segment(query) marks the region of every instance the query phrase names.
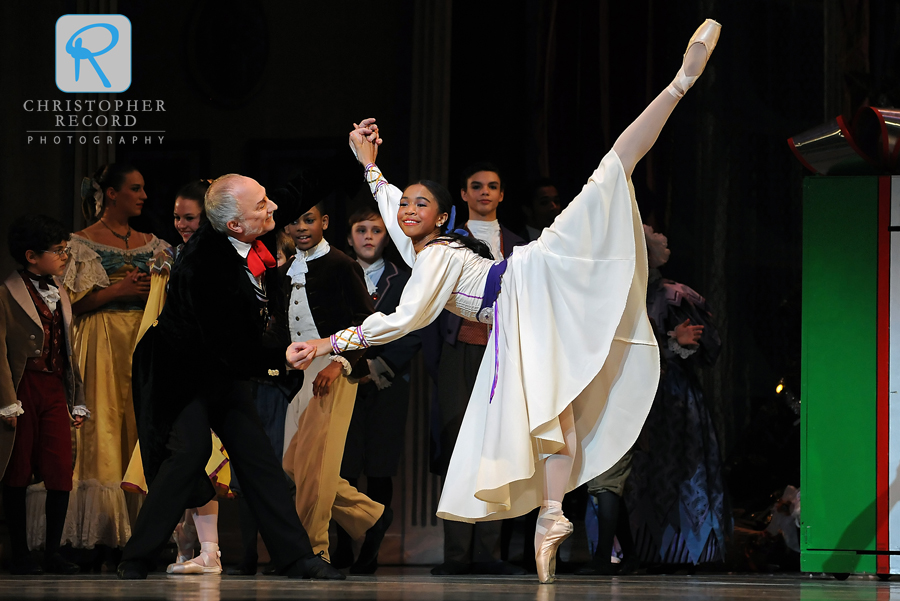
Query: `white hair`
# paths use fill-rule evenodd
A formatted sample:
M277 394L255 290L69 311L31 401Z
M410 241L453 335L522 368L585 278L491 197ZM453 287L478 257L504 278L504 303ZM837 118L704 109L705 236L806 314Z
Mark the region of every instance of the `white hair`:
M243 176L234 173L224 175L214 180L206 192L204 203L204 210L213 228L220 233L229 234L227 224L231 221L242 222L242 214L239 208L235 188L236 179Z

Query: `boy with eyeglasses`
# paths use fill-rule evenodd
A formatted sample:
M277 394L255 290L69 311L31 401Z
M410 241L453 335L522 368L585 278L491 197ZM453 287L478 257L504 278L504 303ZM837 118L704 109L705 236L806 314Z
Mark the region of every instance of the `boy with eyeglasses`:
M62 275L68 260L67 242L69 233L63 225L49 216L23 216L11 225L8 237L10 254L23 268L12 273L0 287L0 401L0 478L6 522L10 533L12 557L11 572L18 575L38 575L42 573L73 574L78 572L78 566L63 559L59 551L72 483L73 469L70 425L79 428L90 414L84 403L82 382L72 355L72 316L70 300L56 278ZM46 489L46 540L43 564L39 565L31 559L28 548L25 505L26 489L34 476L43 481Z

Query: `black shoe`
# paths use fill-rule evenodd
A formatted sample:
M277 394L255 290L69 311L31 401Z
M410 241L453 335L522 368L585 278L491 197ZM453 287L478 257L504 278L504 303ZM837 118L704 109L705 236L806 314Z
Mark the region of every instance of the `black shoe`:
M285 571L285 575L291 578L316 579L327 580L344 580L346 577L323 558L324 551L311 558L304 560L299 560L293 564Z
M359 576L369 574L374 574L378 569L378 559L376 556L375 560L364 565L362 565L355 563L350 567L350 573L355 576Z
M431 574L437 576L444 576L463 575L471 573L471 564L453 560L449 560L431 569Z
M371 574L375 572L378 566L377 561L379 549L384 537L392 522L393 516L393 510L389 507L385 507L382 515L370 529L366 533L365 539L356 562L352 565L350 571L354 574Z
M476 562L471 565L471 573L482 575L525 575L528 573L525 569L505 561L498 560L493 562Z
M376 556L376 559L368 564L362 565L355 563L351 566L349 570L350 574L355 575L369 575L374 574L377 570L379 566Z
M269 564L263 569L262 574L265 576L275 576L279 575L277 567L273 564Z
M79 573L80 569L77 564L70 562L65 559L57 552L45 558L42 566L44 573L64 575L71 575Z
M618 565L619 567L618 571L619 575L630 575L636 573L640 567L640 562L635 559L631 559L626 557L622 559Z
M26 555L17 560L14 560L10 566L10 574L15 575L37 576L43 574L43 570L41 566L32 559L30 555Z
M258 568L256 561L243 560L239 565L226 569L226 574L232 576L256 576Z
M144 561L136 560L128 560L120 563L117 568L117 574L119 579L128 580L147 579L148 569Z

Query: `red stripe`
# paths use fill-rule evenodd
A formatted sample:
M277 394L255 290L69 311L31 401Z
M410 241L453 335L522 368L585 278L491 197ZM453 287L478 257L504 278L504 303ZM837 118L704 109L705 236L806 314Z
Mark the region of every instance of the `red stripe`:
M810 171L814 173L820 173L817 169L807 162L807 161L796 146L796 145L792 137L787 140L787 142L790 148L794 155L801 164ZM897 145L900 147L900 144Z
M876 516L876 550L889 551L889 441L890 437L889 416L889 379L890 357L889 334L890 304L890 247L891 177L879 177L878 217L878 286L877 319L877 439L876 481L877 491ZM890 574L890 555L877 555L877 573Z
M835 118L843 136L848 144L858 155L862 157L871 165L881 170L882 166L878 161L876 157L871 157L860 148L848 127L847 127L842 115ZM889 181L888 183L888 199L890 196ZM879 200L881 200L882 196L880 191Z

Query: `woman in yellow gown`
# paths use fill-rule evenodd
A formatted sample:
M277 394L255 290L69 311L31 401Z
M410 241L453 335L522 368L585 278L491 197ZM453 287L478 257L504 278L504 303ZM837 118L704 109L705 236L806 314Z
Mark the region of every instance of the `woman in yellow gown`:
M161 312L165 303L170 270L179 252L206 218L203 209L204 194L209 186L209 180L199 180L186 185L179 190L174 207L174 226L184 241L174 251L168 246L156 255L150 269L151 284L149 296L137 336L136 343L152 325ZM167 569L168 573L187 574L221 574L221 567L217 529L218 501L214 499L202 507L186 510L184 519L176 528L174 536L179 551L178 560ZM230 490L230 473L228 458L221 442L212 432L212 451L206 470L220 496L233 496ZM120 487L126 491L147 494L147 485L144 475L139 444L136 448ZM201 544L201 553L197 558L193 558L194 545L198 537Z
M77 447L73 489L63 540L78 548L92 548L98 544L114 547L123 547L130 536L129 510L120 483L137 440L131 389L131 357L150 288L149 268L153 257L168 244L152 235L132 230L128 219L140 215L146 198L142 174L129 165L111 164L99 169L92 178L86 178L83 193L88 215L96 222L71 237L69 264L63 278L75 314L73 355L83 374L86 401L92 413L92 421L76 433Z

